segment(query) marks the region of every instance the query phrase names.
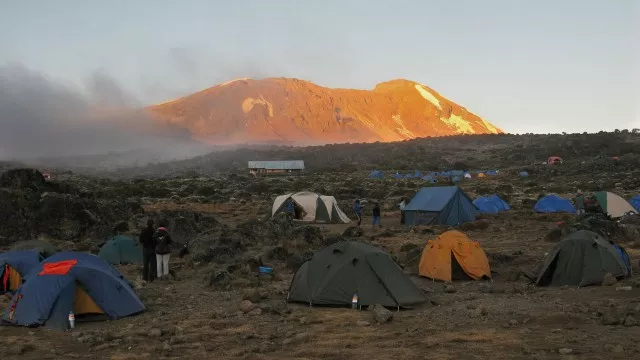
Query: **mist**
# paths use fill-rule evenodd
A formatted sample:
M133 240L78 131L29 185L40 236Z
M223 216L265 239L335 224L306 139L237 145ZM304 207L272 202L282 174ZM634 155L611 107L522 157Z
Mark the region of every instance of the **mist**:
M96 71L87 77L82 88L50 79L43 74L20 65L0 66L0 160L36 161L40 158L74 157L110 153L121 153L118 164L125 166L129 163L140 164L141 158L133 156L135 150L154 155L149 161L163 161L192 157L206 152L206 148L191 139L190 135L183 130L168 127L153 120L141 109L142 103L122 87L104 71Z

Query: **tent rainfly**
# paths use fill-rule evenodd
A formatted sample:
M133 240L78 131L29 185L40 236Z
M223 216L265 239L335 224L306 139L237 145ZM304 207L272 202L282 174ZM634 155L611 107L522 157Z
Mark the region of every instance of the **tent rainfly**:
M638 213L631 204L621 197L617 195L610 192L600 191L595 194L596 198L602 209L606 213L613 218L618 218L628 213Z

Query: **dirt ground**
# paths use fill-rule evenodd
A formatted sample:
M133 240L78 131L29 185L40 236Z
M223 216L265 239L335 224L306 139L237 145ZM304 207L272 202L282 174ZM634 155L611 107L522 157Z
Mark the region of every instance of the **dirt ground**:
M528 211L518 210L486 218L489 227L465 231L471 238L480 242L489 256L494 277L493 281L457 282L445 293L443 284L415 276L415 268L408 266L404 269L426 294L429 302L417 308L393 312L393 320L385 324L375 324L370 311L285 304L286 294L293 273L283 268L276 268L277 276L272 280L247 277L234 279L232 291L215 291L206 283L212 269L174 256L170 262L180 278L143 284L140 279L140 267L131 265L119 268L136 287L148 310L136 316L108 322L79 323L74 331L62 332L38 328L0 327L1 359L58 359L81 358L104 359L350 359L356 358L381 359L640 359L640 281L632 278L611 286L540 288L530 286L521 272L532 274L554 244L544 240L545 233L568 215L536 215ZM410 242L422 246L435 236L420 228L409 231L400 230L398 213L383 213L383 229L371 229L369 217L364 220L365 239L395 254L403 244ZM236 211L220 206L193 205L196 209L216 214L223 222L234 224L243 212L252 212L250 205ZM238 311L244 291L257 290L262 298L249 313ZM628 248L637 272L640 249ZM346 226L323 226L327 232L341 232ZM8 300L3 298L0 303L4 307ZM621 290L627 284L632 290Z

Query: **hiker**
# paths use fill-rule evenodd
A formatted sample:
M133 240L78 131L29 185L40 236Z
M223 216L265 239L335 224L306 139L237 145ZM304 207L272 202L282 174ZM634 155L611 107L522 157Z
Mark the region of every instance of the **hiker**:
M401 214L401 221L400 219L401 224L405 224L405 210L404 212L406 205L406 198L403 197L401 202L399 205L400 210Z
M155 250L157 265L157 279L167 278L169 275L169 262L173 241L167 229L166 221L162 221L159 228L155 232L153 236L155 243Z
M145 281L152 282L156 275L156 267L157 267L155 251L155 241L153 236L155 231L154 228L154 223L153 219L148 219L147 223L147 227L140 232L139 240L143 248L143 280Z
M373 226L377 225L381 227L381 221L380 223L381 214L380 207L378 203L376 202L373 207L372 212L373 219L372 224Z
M361 224L362 218L362 207L359 199L356 199L354 203L353 209L355 213L358 220L357 224L358 228Z
M576 210L577 215L581 215L585 214L585 198L581 190L577 190L577 195L574 199L574 202Z
M284 208L286 212L287 213L293 218L295 219L295 207L292 199L290 198L289 198L285 201L285 205Z

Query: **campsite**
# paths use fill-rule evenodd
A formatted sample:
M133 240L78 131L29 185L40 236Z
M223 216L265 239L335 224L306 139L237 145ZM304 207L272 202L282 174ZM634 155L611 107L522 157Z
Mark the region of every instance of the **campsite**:
M108 174L57 171L54 180L45 180L38 171L9 164L0 175L3 198L0 263L6 271L9 286L27 279L15 296L0 295L3 319L13 319L14 325L0 326L0 343L8 359L65 358L144 359L148 358L343 359L359 356L411 359L485 358L504 359L628 359L640 356L637 338L640 333L640 224L636 215L617 216L629 211L640 192L637 154L629 153L614 165L593 156L587 147L561 164L524 166L494 152L462 170L421 165L419 157L404 168L330 170L341 164L305 161L308 168L304 176L253 177L243 167L193 176L180 175L193 170L188 163L174 163L175 175L130 176L140 168ZM169 219L169 228L177 244L169 264L174 273L166 280L142 282L138 235L148 219ZM573 202L578 189L601 200L603 213L578 216ZM509 136L475 139L512 154L521 138ZM457 146L434 139L406 143L406 148L420 144L449 152ZM30 301L35 291L48 291L51 303L43 308ZM363 223L357 229L352 208L355 198L363 201ZM371 227L371 209L377 201L382 209L381 227ZM398 204L404 196L408 201L405 225L401 224ZM638 141L637 136L609 134L621 143ZM75 313L75 328L66 332L69 308ZM294 216L286 216L286 199L293 199ZM351 309L353 291L359 294L359 310ZM261 150L262 158L274 157L272 150ZM345 145L335 145L337 153L346 154ZM349 145L351 151L367 145Z

